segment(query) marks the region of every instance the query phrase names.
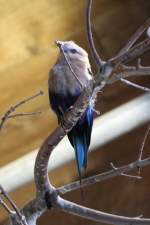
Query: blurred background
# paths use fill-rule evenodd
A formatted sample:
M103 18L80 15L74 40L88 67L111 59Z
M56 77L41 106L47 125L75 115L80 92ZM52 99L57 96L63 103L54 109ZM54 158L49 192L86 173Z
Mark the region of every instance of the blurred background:
M57 127L57 120L54 114L49 107L47 86L48 72L55 62L58 54L58 50L54 44L54 40L73 40L84 48L89 52L86 36L85 25L85 1L71 0L19 0L0 0L0 89L1 93L0 98L0 114L3 115L7 109L26 97L30 96L36 93L40 90L44 90L44 95L22 106L16 112L28 112L43 111L40 115L8 120L0 133L0 168L32 151L40 146L45 138ZM93 0L92 23L93 34L96 46L102 58L105 60L115 55L135 31L150 15L150 1L132 0L121 1L119 0ZM145 217L150 217L149 207L150 207L149 187L150 183L149 176L150 171L149 167L142 169L141 175L144 179L136 180L125 177L119 177L85 188L84 191L86 197L84 203L81 198L80 190L69 193L64 196L65 198L78 203L83 204L88 207L120 215L136 217L141 214ZM99 173L111 169L110 162L113 162L117 167L136 160L139 150L147 125L144 123L133 130L98 148L93 152L89 154L88 163L87 176ZM103 92L99 94L95 109L100 111L101 115L145 93L144 92L118 82L106 87ZM51 223L56 224L68 224L97 224L90 221L57 211L52 211L45 214L40 218L38 223L47 225ZM49 173L53 185L58 186L65 184L78 179L78 176L74 160ZM35 190L34 183L31 182L9 193L17 205L20 208L35 196ZM145 86L150 87L150 81L148 77L134 77L131 80ZM0 224L3 224L8 216L2 208L0 208ZM145 54L142 58L143 65L150 65L150 54ZM144 152L144 157L149 156L150 137L147 141ZM93 64L93 71L96 69Z

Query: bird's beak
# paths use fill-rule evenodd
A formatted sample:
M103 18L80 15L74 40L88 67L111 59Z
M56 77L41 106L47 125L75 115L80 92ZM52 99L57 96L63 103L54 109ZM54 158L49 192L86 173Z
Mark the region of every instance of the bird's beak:
M56 39L55 43L57 47L61 48L62 44L62 42L57 40Z

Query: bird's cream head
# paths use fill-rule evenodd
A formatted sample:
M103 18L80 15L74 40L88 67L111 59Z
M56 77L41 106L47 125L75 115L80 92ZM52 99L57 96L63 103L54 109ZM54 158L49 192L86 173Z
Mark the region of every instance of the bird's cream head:
M79 62L81 62L79 61L84 62L89 64L89 61L87 52L82 48L75 43L76 42L70 41L63 42L61 41L56 41L56 45L60 48L60 56L62 56L64 51L64 53L68 59L72 61L73 62L77 61Z

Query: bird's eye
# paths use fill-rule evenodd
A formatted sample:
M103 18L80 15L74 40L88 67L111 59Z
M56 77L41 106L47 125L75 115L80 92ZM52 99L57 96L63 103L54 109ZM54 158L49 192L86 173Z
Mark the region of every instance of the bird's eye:
M70 49L70 52L74 54L78 52L77 51L76 49Z

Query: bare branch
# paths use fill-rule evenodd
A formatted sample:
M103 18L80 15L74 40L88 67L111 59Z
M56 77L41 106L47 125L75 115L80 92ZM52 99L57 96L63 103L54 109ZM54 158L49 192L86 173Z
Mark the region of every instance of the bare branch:
M93 58L95 61L98 67L100 67L103 63L103 62L98 53L95 47L95 43L94 45L92 30L91 21L90 16L91 18L91 12L92 0L87 0L86 16L86 25L87 37L89 45Z
M42 113L43 112L38 111L38 112L25 113L21 113L13 114L7 117L7 119L10 119L18 117L25 117L38 115Z
M121 172L120 175L123 176L134 179L138 179L138 180L143 178L140 176L130 175L124 172ZM118 168L115 166L114 165L112 162L110 164L114 171L115 169L115 172Z
M123 54L129 50L139 38L148 28L150 25L150 17L149 19L145 21L145 22L142 26L137 29L137 30L131 37L126 44L119 52L116 56L117 57Z
M141 90L145 91L150 92L150 89L146 87L136 84L135 83L130 81L123 78L118 77L118 81L119 80L128 85Z
M138 217L130 218L132 217L125 217L112 214L106 213L96 210L90 209L86 207L78 205L72 202L65 200L58 196L57 200L54 206L55 206L55 208L62 210L65 212L69 213L94 221L110 224L117 225L148 225L150 224L150 220L148 219L142 219Z
M14 211L14 212L10 210L4 202L3 203L3 208L4 206L7 211L7 212L11 213L9 214L14 216L13 217L15 216L15 212L16 214L19 219L21 224L26 225L27 225L26 219L25 218L23 214L22 216L22 214L16 205L13 201L5 191L1 185L0 186L0 194L4 196L10 204L12 207ZM2 205L2 200L1 203Z
M147 158L142 160L136 160L136 161L124 166L118 167L114 170L114 169L103 173L86 178L82 180L82 187L84 187L92 185L98 182L101 182L106 180L111 179L117 176L119 176L123 174L128 173L132 171L136 171L138 168L142 168L147 166L150 165L150 157ZM79 181L77 181L70 184L65 185L56 189L57 193L60 194L65 194L65 193L73 191L79 189L80 187Z
M45 203L45 198L42 198L38 196L35 197L37 198L35 198L26 204L21 211L25 217L28 225L36 225L37 223L37 219L47 210L46 201Z
M148 66L142 66L141 63L141 59L139 58L136 66L128 66L121 64L116 67L113 71L113 73L109 81L107 82L110 84L115 82L121 78L127 78L133 76L150 76L150 67Z
M150 130L150 123L148 127L146 130L142 143L140 149L139 155L139 159L137 160L141 161L142 159L143 152L145 144L149 134Z
M4 196L8 201L14 210L14 212L15 210L19 217L20 216L21 216L20 212L16 205L15 204L9 196L5 191L1 185L0 186L0 194Z
M145 75L144 72L147 72L147 75L150 75L150 67L145 67L141 66L141 59L139 58L137 62L137 66L136 67L134 66L126 66L122 64L120 64L113 70L112 75L109 80L108 83L109 84L111 84L117 81L120 81L128 85L144 91L148 91L149 93L150 89L141 85L139 85L124 78L132 76L135 74L138 75Z
M109 61L112 65L116 65L120 63L125 63L130 61L138 57L143 54L149 50L150 50L150 38L146 38L145 40L136 45L128 51L121 55L115 57L109 60Z
M14 112L17 108L28 102L41 95L43 95L43 92L41 91L36 94L23 100L19 101L16 105L12 106L7 110L9 111L5 111L7 112L1 117L0 130L1 130L5 122L9 117L10 119L10 114ZM32 113L33 115L35 114L33 113ZM30 114L31 116L31 113Z
M126 177L136 180L134 179L139 180L143 178L141 176L131 175L123 173L121 175L125 177Z
M3 200L0 196L0 203L7 212L9 214L13 214L15 212L11 210Z

